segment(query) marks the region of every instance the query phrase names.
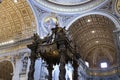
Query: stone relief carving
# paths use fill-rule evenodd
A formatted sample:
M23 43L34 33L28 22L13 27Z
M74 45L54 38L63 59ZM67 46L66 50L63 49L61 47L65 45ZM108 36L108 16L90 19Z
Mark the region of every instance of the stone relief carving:
M114 1L110 1L105 5L100 8L100 9L109 11L113 12L112 11L113 4L112 6L113 2Z
M68 22L66 21L71 20L72 17L73 19L74 15L59 15L61 18L63 23Z
M22 73L26 73L28 62L28 57L24 57L22 60L23 65L22 68Z
M44 14L48 12L44 10L35 5L34 6L35 8L39 16L39 17Z

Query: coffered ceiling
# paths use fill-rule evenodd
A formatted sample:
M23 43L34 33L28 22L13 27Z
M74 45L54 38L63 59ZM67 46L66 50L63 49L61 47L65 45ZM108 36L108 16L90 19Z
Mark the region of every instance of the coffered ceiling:
M6 41L6 43L12 40L12 42L24 39L31 37L36 30L36 25L35 18L31 9L27 1L25 0L2 0L2 3L0 3L0 44L5 43Z
M90 63L90 67L99 67L99 63L102 61L105 61L109 63L110 65L111 66L116 65L117 59L116 49L115 47L113 34L113 30L115 30L115 26L113 22L109 19L106 17L99 15L88 15L90 16L86 16L79 19L72 24L69 30L70 30L70 33L73 39L73 41L75 41L76 42L78 47L79 47L79 51L82 58L84 60L88 61Z

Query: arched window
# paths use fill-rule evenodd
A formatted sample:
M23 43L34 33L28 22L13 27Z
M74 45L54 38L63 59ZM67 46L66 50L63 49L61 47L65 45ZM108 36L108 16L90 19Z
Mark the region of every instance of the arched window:
M89 62L85 61L85 64L88 68L89 66Z
M101 62L100 65L101 68L108 68L108 63L106 62Z

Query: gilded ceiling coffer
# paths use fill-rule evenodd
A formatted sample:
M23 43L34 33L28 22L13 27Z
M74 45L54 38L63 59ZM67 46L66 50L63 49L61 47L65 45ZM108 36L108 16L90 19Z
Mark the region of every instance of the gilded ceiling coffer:
M30 55L31 62L30 69L28 77L28 80L34 80L33 75L34 75L34 71L35 61L38 57L40 57L44 60L45 60L48 65L47 67L49 74L48 80L52 80L52 75L53 65L60 64L60 68L59 66L60 71L59 76L59 80L66 80L65 77L66 72L65 68L65 64L67 64L69 60L70 61L72 62L72 65L74 69L73 76L73 80L78 80L78 62L77 62L80 57L78 57L77 47L76 46L72 46L75 44L71 44L71 43L67 36L69 34L65 34L68 32L64 29L66 28L62 28L57 25L55 26L57 27L50 29L52 30L52 34L51 35L44 38L45 39L40 39L40 37L36 34L34 34L33 39L33 43L29 45L26 46L30 49L31 49L31 57Z
M85 16L81 18L76 21L70 26L69 31L71 35L72 40L76 41L77 45L78 46L80 51L79 50L80 54L78 55L80 55L82 60L87 61L89 64L89 68L95 69L97 70L102 69L101 67L101 63L104 62L108 63L107 64L107 68L111 68L116 66L118 65L117 58L117 50L116 45L114 39L114 35L113 31L116 30L115 24L108 18L104 16L100 15L87 15L89 16Z

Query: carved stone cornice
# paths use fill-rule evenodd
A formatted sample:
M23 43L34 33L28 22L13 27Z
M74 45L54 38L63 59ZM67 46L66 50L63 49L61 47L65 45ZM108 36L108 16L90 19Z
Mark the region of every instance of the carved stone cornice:
M82 13L89 10L92 10L100 6L102 5L100 4L103 4L109 0L101 0L97 1L89 0L90 1L84 0L87 2L81 3L82 2L84 1L79 1L78 0L77 5L75 5L77 4L73 5L75 1L72 1L72 4L68 6L69 5L63 5L68 3L66 2L64 0L65 4L64 2L61 6L60 1L59 2L57 1L48 1L50 0L45 1L35 0L36 3L40 4L40 7L46 8L49 12L50 11L63 14L63 13L66 14L67 14ZM69 4L71 2L70 0Z

